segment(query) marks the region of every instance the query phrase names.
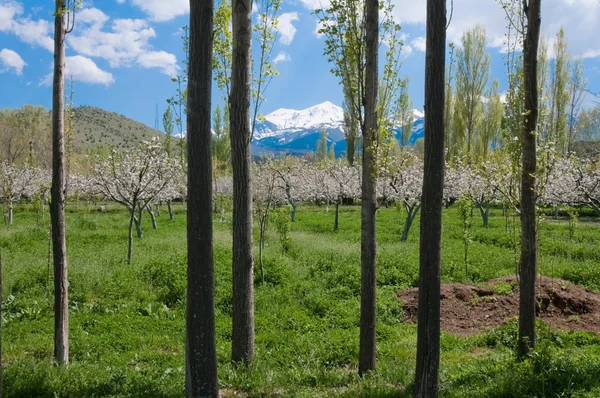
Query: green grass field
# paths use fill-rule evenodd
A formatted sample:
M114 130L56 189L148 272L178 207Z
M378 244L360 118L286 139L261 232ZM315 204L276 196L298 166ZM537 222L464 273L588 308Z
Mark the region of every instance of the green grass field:
M3 295L2 341L5 397L180 397L184 396L185 268L185 215L183 205L176 206L175 221L170 223L165 210L158 219L158 230L152 230L149 217L145 215L144 238L134 240L133 264L126 264L128 215L122 208L110 206L105 214L70 204L67 215L67 236L69 271L71 364L68 369L52 366L53 339L52 282L48 274L48 218L38 228L33 214L25 204L15 209L15 224L9 229L2 225ZM215 221L216 320L220 384L225 395L260 397L395 397L410 396L416 350L416 327L405 322L396 291L416 286L418 278L418 219L406 243L399 242L403 223L395 208L382 208L378 214L378 371L360 380L357 375L360 273L359 268L360 207L342 207L338 232L332 232L334 212L323 207L300 206L292 230L290 251L283 255L276 233L269 230L264 261L265 283L261 283L257 259L255 272L256 360L250 368L237 368L230 363L231 333L231 240L228 225ZM442 335L441 395L447 397L600 397L600 337L591 333L558 332L539 323L539 346L525 362L516 361L514 350L517 330L514 322L473 337L459 338L449 334ZM515 272L515 251L512 233L505 233L505 220L500 210L491 210L490 229L484 229L475 211L467 274L463 262L463 232L456 208L444 211L442 281L478 283ZM539 271L600 291L600 223L582 219L572 240L565 220L546 220L541 226Z

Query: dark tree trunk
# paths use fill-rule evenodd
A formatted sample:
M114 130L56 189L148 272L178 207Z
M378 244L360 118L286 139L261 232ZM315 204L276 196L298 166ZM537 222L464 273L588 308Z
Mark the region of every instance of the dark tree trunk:
M252 36L251 15L251 0L233 0L232 31L233 50L231 84L231 91L229 99L230 117L231 158L233 177L233 212L232 216L233 242L233 303L232 326L232 362L250 363L254 356L254 300L253 273L254 261L253 256L251 166L250 143L250 100L251 40Z
M522 149L523 166L522 171L521 206L521 231L520 282L519 333L518 353L522 356L526 355L535 345L535 285L537 266L536 207L536 189L535 185L536 161L536 136L538 112L537 63L537 58L541 19L541 0L523 1L524 7L523 11L527 18L527 26L524 40L523 57L523 66L525 105L525 109L528 113L523 126Z
M0 322L0 398L2 398L3 381L2 362L2 327ZM2 318L2 271L3 267L2 260L2 249L0 244L0 321Z
M135 210L131 208L130 213L130 220L128 232L128 251L127 260L128 264L130 264L132 259L132 254L133 232L133 226L135 218Z
M359 367L358 371L361 376L370 371L374 371L376 366L376 201L376 143L378 130L377 121L378 62L379 18L379 4L377 0L365 0L365 42L366 46L365 85L363 139L363 160L361 224L361 303L360 328Z
M138 204L138 216L133 218L135 219L134 220L136 228L137 236L138 238L142 238L143 236L142 223L143 209L141 205L142 204Z
M424 172L420 226L420 263L419 286L417 352L415 381L413 395L419 398L434 398L438 396L438 378L440 351L440 279L442 212L444 176L444 129L445 77L446 13L446 0L427 0L426 54L425 77L425 127L424 150Z
M334 227L333 231L337 231L339 227L339 209L341 200L342 199L338 198L335 205L335 210Z
M65 161L64 138L64 84L65 62L65 41L66 29L64 16L65 12L65 0L57 0L56 5L54 39L54 66L53 89L52 130L52 179L50 211L51 215L54 274L54 309L55 313L54 326L54 357L58 364L68 365L69 357L68 303L68 289L65 224Z
M212 200L211 115L212 58L214 0L190 1L190 21L187 120L188 190L187 230L188 256L186 322L186 396L190 398L203 397L219 397L219 390L217 370L214 299L214 278Z
M171 200L168 200L167 203L167 205L169 216L170 221L173 221L174 219L172 208Z
M403 231L401 237L401 242L407 241L409 232L413 222L421 207L421 204L417 205L410 206L405 203L405 207L407 214L404 225Z

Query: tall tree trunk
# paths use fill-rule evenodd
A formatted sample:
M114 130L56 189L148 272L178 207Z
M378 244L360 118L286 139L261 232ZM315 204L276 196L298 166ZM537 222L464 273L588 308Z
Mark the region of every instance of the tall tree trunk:
M3 381L2 362L2 330L1 321L0 324L0 398L2 398ZM2 272L3 268L2 259L2 249L0 244L0 321L2 318Z
M420 265L419 288L417 350L416 371L413 397L432 398L438 397L438 379L440 348L440 274L441 252L442 211L444 176L444 126L445 82L446 0L427 0L426 54L425 77L425 127L424 150L424 172L420 226Z
M519 338L518 349L519 355L524 356L535 346L535 283L537 267L536 207L536 189L535 185L536 161L536 136L538 113L537 64L537 58L541 19L541 0L524 1L524 13L527 17L527 26L524 41L523 62L525 109L528 113L523 126L522 149L522 159L523 163L522 174L521 203L521 229L520 284L519 329Z
M143 210L144 212L143 206L139 203L137 207L138 209L138 215L134 220L136 228L137 236L138 238L142 238L143 236L142 223Z
M365 0L365 27L366 31L365 40L366 47L365 82L365 93L364 104L365 112L363 130L363 165L362 188L361 231L361 303L360 326L359 367L358 371L361 376L367 372L375 370L376 364L376 199L376 143L378 130L377 121L378 60L379 20L379 2L375 0Z
M251 166L250 145L250 133L251 49L252 30L251 21L251 0L233 0L232 31L233 52L232 59L231 91L229 96L231 157L233 177L233 211L232 215L233 233L233 260L232 264L233 278L232 351L232 361L246 363L252 362L254 355L254 300L253 273L254 261L253 256Z
M54 326L54 357L58 364L68 365L69 355L68 300L67 264L65 226L65 161L64 138L64 84L65 62L65 0L57 0L56 5L54 39L54 66L53 89L52 130L52 179L50 208L51 212L52 236L54 275L54 309L55 313Z
M188 177L188 193L189 201L187 215L188 268L186 320L186 396L190 398L194 397L219 397L219 390L217 369L214 298L213 220L212 215L211 98L214 0L190 1L190 21L187 123Z

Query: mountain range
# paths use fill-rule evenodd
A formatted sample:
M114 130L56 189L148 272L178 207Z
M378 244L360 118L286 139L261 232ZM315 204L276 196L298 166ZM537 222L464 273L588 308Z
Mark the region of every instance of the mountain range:
M263 120L257 123L252 142L252 155L260 155L266 153L280 153L285 152L298 155L316 150L318 142L321 138L322 128L326 131L328 146L335 144L334 150L338 157L346 153L346 145L343 128L343 118L344 112L342 108L326 100L326 102L301 110L288 109L282 108L274 111L264 116ZM414 145L418 139L424 136L424 113L415 109L413 113L414 117L413 125L408 145ZM401 136L401 126L399 125L393 128L397 140Z

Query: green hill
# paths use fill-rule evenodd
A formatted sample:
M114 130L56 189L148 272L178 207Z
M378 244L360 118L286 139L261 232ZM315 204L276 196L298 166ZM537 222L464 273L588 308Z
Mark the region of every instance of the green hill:
M75 129L74 142L74 146L79 149L84 154L87 150L99 145L113 146L117 148L123 149L137 145L141 141L149 139L156 136L164 136L161 132L143 124L119 114L101 109L96 107L87 106L83 106L74 109L74 123Z

